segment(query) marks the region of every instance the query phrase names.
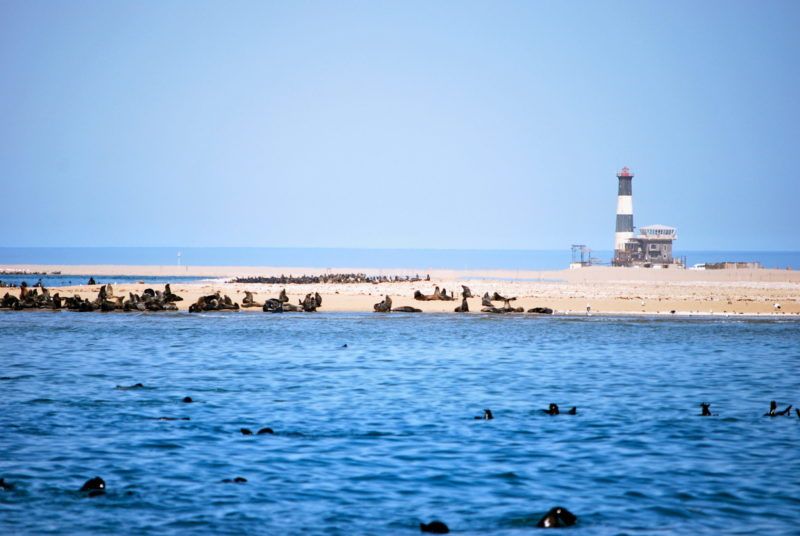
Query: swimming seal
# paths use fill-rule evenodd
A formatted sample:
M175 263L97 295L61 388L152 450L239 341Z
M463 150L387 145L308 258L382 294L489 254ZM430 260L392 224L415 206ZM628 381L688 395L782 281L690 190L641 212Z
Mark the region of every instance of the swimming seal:
M768 416L772 417L779 416L785 416L790 415L793 406L790 405L781 411L777 411L777 402L773 400L770 403L770 408L769 412L765 413L764 416Z
M104 480L101 477L97 476L90 479L85 482L79 491L88 495L88 497L94 497L99 496L105 494L106 484Z
M246 483L247 479L243 477L236 477L233 479L228 479L230 478L224 479L221 481L224 483Z
M558 405L552 402L547 410L542 410L545 414L552 415L559 415L560 413Z
M240 431L242 435L253 435L253 433L250 429L246 428L241 428Z
M420 522L419 526L421 532L437 534L447 534L450 532L448 526L444 523L438 520L434 520L429 523Z
M129 386L125 386L117 385L114 389L121 390L130 390L141 389L145 386L141 383L137 383Z
M256 435L273 434L274 434L274 430L268 427L264 427L266 428L261 428L256 434Z
M4 478L0 478L0 490L7 491L13 491L15 487L14 485L8 482L6 482Z
M192 403L194 402L192 398L188 396L187 396L182 399L183 404L184 403Z
M541 518L537 524L537 527L542 528L559 528L573 526L577 521L577 517L565 508L561 507L555 507L550 510Z
M484 412L482 416L475 416L474 419L477 420L490 420L494 419L492 411L489 409L484 409Z
M710 411L710 403L701 403L700 406L702 410L701 415L702 416L712 416L712 414Z

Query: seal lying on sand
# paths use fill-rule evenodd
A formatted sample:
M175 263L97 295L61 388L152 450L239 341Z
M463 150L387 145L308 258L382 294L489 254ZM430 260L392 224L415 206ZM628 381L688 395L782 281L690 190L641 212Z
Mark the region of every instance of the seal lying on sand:
M387 313L391 311L392 301L390 296L386 295L384 299L381 302L374 304L373 309L374 307L374 312Z
M189 307L189 312L197 312L221 310L239 310L239 304L232 301L230 297L226 295L222 296L218 290L215 294L199 297L197 301Z
M124 300L120 297L115 298L114 306L116 310L131 311L178 311L175 302L184 300L183 298L171 292L170 284L166 284L163 292L159 291L155 291L151 288L145 289L141 296L132 292L129 293L128 298Z
M482 307L481 311L483 312L500 314L507 313L520 313L524 312L524 308L520 307L515 308L510 306L510 300L507 300L502 308L498 308L493 306L488 306ZM516 299L515 297L511 299Z
M394 308L390 311L394 312L413 313L421 313L422 311L421 309L412 307L413 306L399 306L401 307Z
M447 534L450 532L448 526L444 523L438 520L434 520L429 523L420 522L419 526L421 532L436 534Z
M253 307L263 307L263 304L254 301L252 291L244 291L245 295L244 299L242 301L242 307L246 308Z
M382 301L373 305L374 312L386 313L391 312L395 312L418 313L423 310L409 306L401 306L396 308L392 308L392 301L390 296L386 295L383 301Z
M442 291L437 285L434 290L433 294L429 295L425 295L419 290L415 291L414 295L414 299L420 301L435 301L439 300L446 301L452 301L455 299L453 295L448 295L446 290Z
M266 301L263 306L262 309L264 312L281 313L283 312L283 303L278 299L271 298Z
M553 313L553 309L546 307L535 307L530 309L526 312L531 313L539 314L552 315Z
M321 306L322 300L321 296L317 293L314 294L308 293L305 297L300 303L300 305L304 312L316 312L317 308Z
M537 524L537 527L542 528L558 528L567 527L575 525L577 521L577 517L564 507L555 507L550 510L541 518Z

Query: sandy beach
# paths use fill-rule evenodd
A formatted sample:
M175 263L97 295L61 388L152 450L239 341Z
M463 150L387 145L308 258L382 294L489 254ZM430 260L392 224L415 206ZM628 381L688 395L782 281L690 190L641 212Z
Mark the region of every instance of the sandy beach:
M800 316L800 272L784 270L657 270L596 267L557 271L481 271L335 268L281 267L56 265L0 265L2 271L59 272L65 275L92 275L101 283L115 283L115 276L178 276L207 278L198 282L173 284L171 290L185 299L177 304L183 311L200 296L220 291L241 304L245 290L251 291L257 303L276 296L284 287L292 303L296 303L307 293L319 292L323 298L322 312L372 312L373 305L389 294L395 306L414 306L425 312L452 312L460 303L461 284L468 286L476 297L468 300L470 312L481 312L481 296L486 292L517 297L512 306L525 308L550 307L558 314L592 314L709 315L749 315ZM369 275L430 275L431 281L369 284L295 284L285 285L228 283L226 279L245 276L314 275L325 273L365 273ZM412 299L416 290L430 295L436 286L457 294L457 301L420 301ZM62 297L76 295L86 298L95 297L100 286L81 285L70 287L58 287ZM114 294L140 293L150 285L122 283L114 285ZM253 307L241 311L261 312L261 308Z

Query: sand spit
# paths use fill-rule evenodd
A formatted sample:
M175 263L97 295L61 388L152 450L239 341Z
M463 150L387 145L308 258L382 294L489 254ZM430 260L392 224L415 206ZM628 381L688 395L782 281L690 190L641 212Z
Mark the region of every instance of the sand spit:
M790 317L800 315L800 272L781 270L744 270L710 271L595 268L546 272L506 271L471 271L341 268L332 269L255 267L57 266L0 266L7 270L20 269L76 275L92 275L101 283L112 282L117 296L131 292L141 294L148 285L115 283L114 275L169 276L206 276L210 280L191 283L172 283L172 291L184 298L177 306L184 311L201 296L220 291L241 304L245 290L252 292L257 302L276 297L284 287L292 304L297 304L308 293L319 292L323 299L322 312L372 312L374 304L380 302L387 293L392 297L394 307L413 306L425 312L452 312L460 303L461 284L469 286L475 298L468 299L470 312L480 312L480 297L486 292L518 297L512 304L517 308L550 307L558 314L592 314L763 315ZM327 272L364 272L368 274L431 275L431 282L293 285L237 284L224 282L226 277L292 274L318 274ZM413 299L414 291L432 294L435 285L456 293L457 301L418 301ZM79 286L58 288L62 298L76 294L84 298L95 298L100 286ZM261 312L260 308L244 308L242 312Z

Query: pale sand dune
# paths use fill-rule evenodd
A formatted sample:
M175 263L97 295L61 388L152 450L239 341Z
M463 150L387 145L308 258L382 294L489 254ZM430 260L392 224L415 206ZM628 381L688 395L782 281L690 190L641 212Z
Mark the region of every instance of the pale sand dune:
M509 271L383 270L336 268L330 272L361 272L369 274L430 274L433 281L411 283L295 285L235 284L213 281L172 285L172 290L185 298L178 306L184 310L201 295L222 291L240 304L246 290L252 291L258 302L277 295L284 287L294 304L307 293L317 291L323 296L322 311L367 312L387 294L392 297L394 306L410 305L428 312L452 312L461 300L423 302L412 299L415 289L430 295L436 285L460 293L462 284L469 286L475 296L479 296L486 292L519 297L512 305L527 308L540 306L553 308L558 314L585 314L589 305L592 314L669 314L674 309L677 314L720 315L730 314L792 316L800 315L800 272L780 270L749 270L707 271L598 268L544 272ZM6 266L2 270L21 269L48 271L58 270L65 274L93 275L102 282L114 282L114 275L176 275L221 278L241 275L320 274L327 270L316 268L223 267L91 266ZM62 296L78 294L84 297L95 297L98 287L79 286L59 289ZM147 285L121 284L114 287L117 295L131 291L140 293ZM471 312L480 312L480 297L468 300ZM775 302L782 306L778 311L774 307ZM242 311L260 311L260 307Z

